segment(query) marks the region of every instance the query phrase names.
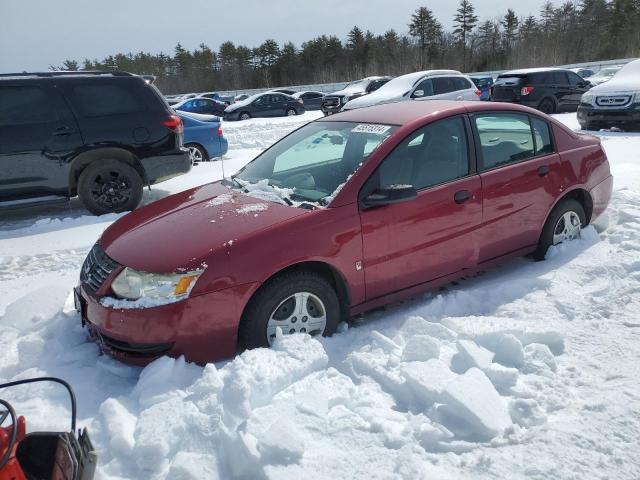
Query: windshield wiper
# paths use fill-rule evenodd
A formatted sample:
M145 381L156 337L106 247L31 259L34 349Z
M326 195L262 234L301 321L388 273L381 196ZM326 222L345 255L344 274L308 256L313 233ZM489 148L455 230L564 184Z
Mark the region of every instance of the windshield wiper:
M241 190L246 193L248 191L245 186L244 186L234 177L227 177L229 178L224 178L222 179L222 183L227 186L235 187Z

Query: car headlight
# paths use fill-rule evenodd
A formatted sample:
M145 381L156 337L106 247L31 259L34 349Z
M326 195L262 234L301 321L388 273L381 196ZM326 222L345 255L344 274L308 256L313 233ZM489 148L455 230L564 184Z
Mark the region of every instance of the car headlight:
M350 99L350 97L348 96L343 96L341 100L342 104L346 104Z
M137 271L127 267L115 278L111 285L112 292L120 298L130 300L137 300L143 298L153 300L162 301L162 303L172 303L187 298L192 289L203 270L199 270L176 274L157 274Z
M595 96L593 93L587 92L583 94L581 98L581 102L584 103L588 104L593 105L595 97Z

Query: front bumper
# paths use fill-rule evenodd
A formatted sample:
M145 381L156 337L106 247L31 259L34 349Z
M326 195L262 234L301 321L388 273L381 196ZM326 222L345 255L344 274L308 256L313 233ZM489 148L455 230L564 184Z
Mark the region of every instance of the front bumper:
M140 160L145 172L146 179L149 184L153 184L161 182L182 174L189 172L191 166L191 162L188 150L184 149L180 149L164 155L160 155L144 158Z
M81 287L76 288L76 308L80 313L83 325L87 327L91 336L99 345L103 352L123 362L136 365L145 365L159 357L165 355L176 357L184 356L187 361L203 364L232 357L236 352L238 327L243 307L256 286L252 284L246 284L190 298L174 303L150 308L120 309L106 307L100 303L99 299L89 294Z
M640 103L636 103L624 108L599 108L589 104L580 103L577 112L577 117L580 125L584 128L590 125L600 125L604 126L632 124L640 125Z

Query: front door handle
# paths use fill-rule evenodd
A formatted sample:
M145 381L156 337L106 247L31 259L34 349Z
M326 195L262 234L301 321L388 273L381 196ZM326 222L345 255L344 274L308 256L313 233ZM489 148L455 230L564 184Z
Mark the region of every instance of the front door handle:
M547 165L542 165L544 166L540 166L537 171L539 176L542 177L543 177L549 174L550 172L550 167Z
M468 201L471 197L471 195L469 191L465 190L457 191L454 195L454 201L458 204L462 204Z

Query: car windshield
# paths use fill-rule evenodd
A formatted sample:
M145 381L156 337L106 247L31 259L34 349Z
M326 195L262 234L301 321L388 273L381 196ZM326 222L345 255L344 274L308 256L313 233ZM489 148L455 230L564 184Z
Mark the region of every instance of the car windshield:
M597 77L604 77L613 75L619 71L621 69L617 68L606 68L604 69L603 69L594 76Z
M354 81L349 83L345 88L351 88L356 86L360 86L360 85L364 87L367 82L366 80L362 79L363 80Z
M248 195L285 204L312 208L329 204L352 175L369 157L373 151L389 137L397 127L379 124L322 121L310 123L291 134L260 155L226 183L243 189Z

